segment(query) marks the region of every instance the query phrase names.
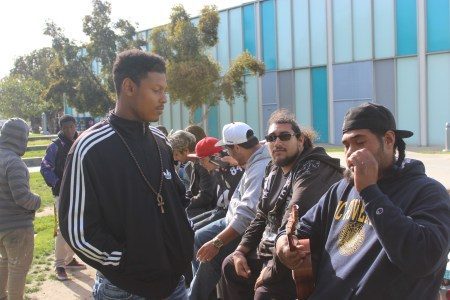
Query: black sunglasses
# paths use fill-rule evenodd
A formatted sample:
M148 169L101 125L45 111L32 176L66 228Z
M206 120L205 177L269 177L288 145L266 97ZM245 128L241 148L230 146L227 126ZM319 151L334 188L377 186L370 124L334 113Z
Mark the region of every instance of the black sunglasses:
M265 140L268 142L275 142L278 137L281 141L288 141L290 140L292 136L296 136L299 134L295 133L292 133L284 132L278 135L272 134L268 134L270 135L265 136Z

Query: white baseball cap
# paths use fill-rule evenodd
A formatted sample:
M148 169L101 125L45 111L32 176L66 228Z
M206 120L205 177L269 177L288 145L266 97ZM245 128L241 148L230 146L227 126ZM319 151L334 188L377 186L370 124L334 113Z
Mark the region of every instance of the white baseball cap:
M254 132L252 128L248 124L241 122L235 122L227 124L223 127L222 134L222 139L216 143L216 146L234 145L241 144L246 142L254 136Z

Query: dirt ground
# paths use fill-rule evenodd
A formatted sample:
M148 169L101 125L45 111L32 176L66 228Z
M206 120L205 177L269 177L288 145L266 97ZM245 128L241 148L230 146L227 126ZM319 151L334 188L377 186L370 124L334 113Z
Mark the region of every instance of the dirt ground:
M60 300L83 299L92 299L91 293L96 271L92 268L88 266L87 270L75 271L69 271L67 272L71 280L61 282L61 281L50 279L43 283L38 292L27 295L29 299L38 300Z
M92 299L91 294L95 276L96 270L87 265L87 269L75 271L67 270L70 280L61 282L55 279L48 279L41 285L39 291L27 295L28 299L37 300L61 300L84 299ZM36 214L37 217L41 217L51 215L53 215L53 206L51 206L46 208L42 211ZM78 261L82 261L79 258Z

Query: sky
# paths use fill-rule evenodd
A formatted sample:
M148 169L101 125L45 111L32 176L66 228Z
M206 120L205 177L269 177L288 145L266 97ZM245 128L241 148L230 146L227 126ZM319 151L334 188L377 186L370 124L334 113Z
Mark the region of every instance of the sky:
M82 31L82 20L84 16L90 14L92 10L92 4L91 0L9 0L0 2L0 38L2 42L0 48L0 78L6 76L12 68L16 58L43 47L51 46L51 39L43 34L44 26L47 20L54 22L63 29L65 35L73 40L80 41L87 41L86 37ZM111 17L113 21L123 18L137 24L136 29L142 30L167 23L170 16L171 8L177 4L182 4L191 16L197 16L204 5L215 4L219 10L239 5L250 0L109 0L112 6L112 12Z

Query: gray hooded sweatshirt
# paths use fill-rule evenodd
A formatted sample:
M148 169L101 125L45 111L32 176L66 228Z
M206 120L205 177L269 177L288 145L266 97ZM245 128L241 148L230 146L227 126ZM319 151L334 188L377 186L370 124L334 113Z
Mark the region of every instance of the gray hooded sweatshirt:
M29 130L27 125L22 119L16 118L12 118L3 125L0 136L0 232L33 226L35 211L40 207L41 201L40 197L30 191L29 182L29 173L27 167L21 158L26 150Z
M257 206L262 192L262 186L265 174L265 169L271 159L267 146L264 145L251 155L245 167L245 171L231 199L226 216L227 225L229 225L241 235L242 235L254 218L255 218Z

